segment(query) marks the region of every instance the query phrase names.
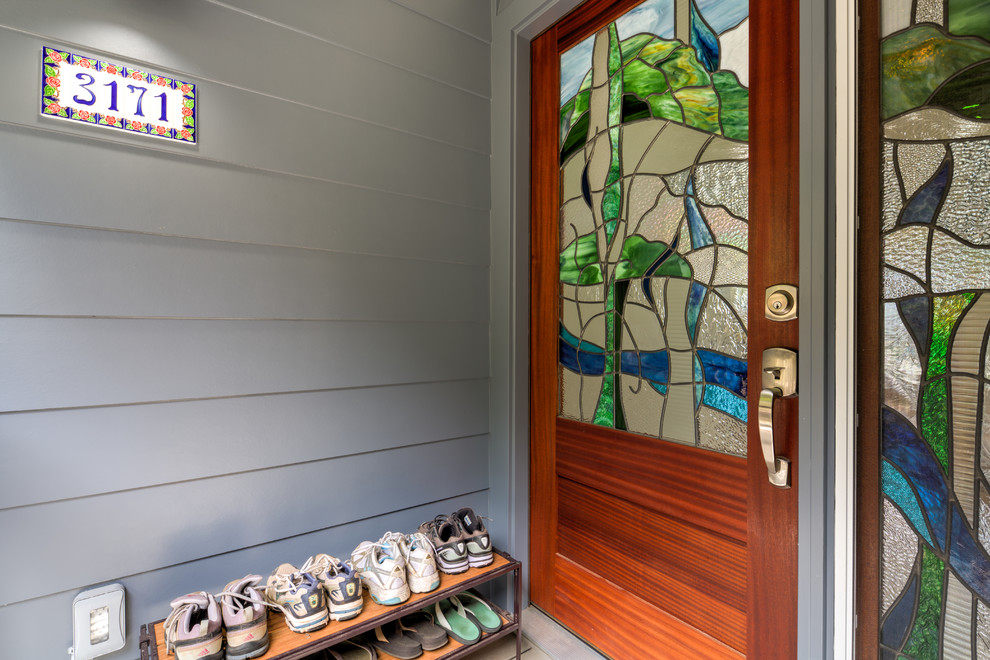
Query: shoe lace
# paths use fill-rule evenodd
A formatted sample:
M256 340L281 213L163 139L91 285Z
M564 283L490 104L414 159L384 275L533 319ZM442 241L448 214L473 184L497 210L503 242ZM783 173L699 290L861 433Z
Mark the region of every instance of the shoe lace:
M378 542L373 545L387 551L395 548L400 556L408 563L410 559L410 545L406 535L396 532L389 531L384 534Z
M303 564L299 571L301 573L309 573L315 576L327 572L332 568L334 574L343 573L343 567L341 561L335 557L324 554L317 560L315 556L307 559Z
M166 642L166 652L170 653L174 652L179 623L187 610L196 606L191 603L185 603L173 609L166 619L163 625L163 631ZM207 592L202 591L198 593L208 597Z

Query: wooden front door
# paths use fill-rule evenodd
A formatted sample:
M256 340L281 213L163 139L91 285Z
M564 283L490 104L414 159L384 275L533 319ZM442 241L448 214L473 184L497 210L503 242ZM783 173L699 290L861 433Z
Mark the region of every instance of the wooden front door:
M748 4L745 0L589 0L532 43L532 68L531 587L532 602L604 653L614 658L792 658L796 657L797 561L797 399L779 399L772 410L777 455L791 459L790 489L771 486L760 442L758 415L766 347L797 349L798 320L770 320L765 313L765 291L774 284L797 285L798 218L797 3L778 0Z

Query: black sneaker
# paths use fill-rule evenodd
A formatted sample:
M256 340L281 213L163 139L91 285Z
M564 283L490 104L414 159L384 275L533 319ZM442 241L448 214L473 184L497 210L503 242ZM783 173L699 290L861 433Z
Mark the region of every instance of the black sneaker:
M451 517L456 519L462 530L462 537L464 538L467 550L467 556L470 567L482 567L493 563L493 551L488 531L481 518L476 515L470 507L464 507L453 513Z
M433 520L422 523L418 528L418 532L425 534L436 550L437 562L441 571L448 574L455 574L465 572L469 567L467 547L457 520L443 515L438 515Z

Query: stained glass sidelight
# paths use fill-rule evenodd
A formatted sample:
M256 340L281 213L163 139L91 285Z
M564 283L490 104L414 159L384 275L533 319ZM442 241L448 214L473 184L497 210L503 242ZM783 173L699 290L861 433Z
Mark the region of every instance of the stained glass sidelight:
M881 99L883 120L882 232L884 340L881 485L883 494L881 552L879 657L885 659L934 660L938 658L990 659L990 409L990 374L987 370L990 307L990 107L990 0L882 0Z
M561 193L560 240L559 416L737 455L746 454L748 209L748 0L647 0L561 55L560 166Z

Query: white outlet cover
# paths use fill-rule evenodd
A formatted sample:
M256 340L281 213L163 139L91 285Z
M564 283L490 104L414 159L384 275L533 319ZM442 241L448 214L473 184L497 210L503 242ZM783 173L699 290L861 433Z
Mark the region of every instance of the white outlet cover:
M123 585L115 583L80 592L73 600L73 646L69 651L75 660L89 660L123 648L125 641L125 591ZM104 620L109 627L102 631L101 641L92 643L94 617Z

